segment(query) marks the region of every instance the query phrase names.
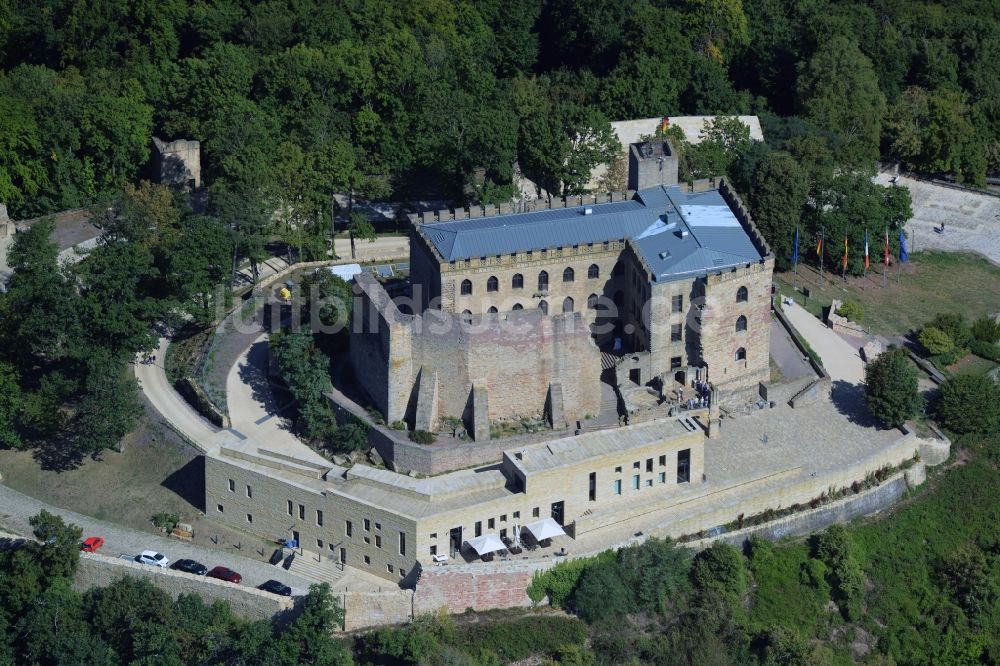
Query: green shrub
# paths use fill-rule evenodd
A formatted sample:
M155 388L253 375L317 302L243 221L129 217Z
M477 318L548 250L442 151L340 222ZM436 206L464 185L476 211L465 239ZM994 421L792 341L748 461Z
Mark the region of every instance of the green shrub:
M935 356L932 356L930 360L940 369L944 370L949 366L958 362L965 354L964 350L957 348L953 348L952 350Z
M437 439L435 434L424 430L414 430L409 433L409 439L414 442L420 444L433 444Z
M976 320L971 327L971 332L974 340L983 343L993 344L1000 341L1000 322L989 316L984 315Z
M617 561L608 561L585 569L580 578L573 595L573 604L580 617L589 623L599 622L626 615L634 610L635 606L632 592L623 579L622 570Z
M939 329L945 332L951 339L956 347L961 348L965 348L968 344L972 335L971 330L961 314L939 313L928 325Z
M603 561L613 561L616 555L610 551L606 551L596 556L560 562L547 571L535 574L532 581L527 590L528 596L537 603L541 601L548 595L552 606L566 608L583 573L586 569Z
M713 545L697 554L693 561L690 574L693 586L704 605L714 605L718 600L733 608L740 604L748 589L748 578L742 553L732 546L721 542L715 542Z
M860 322L864 315L864 310L862 305L854 300L848 299L843 301L840 307L837 309L836 314L846 318L851 321L856 322Z
M864 591L865 578L856 546L851 535L843 525L834 525L813 538L814 557L824 563L828 569L827 579L830 584L833 598L838 604L845 619L853 621L860 617Z
M985 433L995 431L1000 425L1000 387L986 375L962 374L947 380L941 385L936 415L944 426L957 433Z
M973 340L970 344L970 351L978 356L1000 364L1000 346L994 343L990 343L979 340Z
M524 660L537 655L554 656L565 646L584 646L587 640L587 626L575 618L564 616L546 615L521 618L513 621L474 624L463 630L458 640L460 646L473 653L491 653L500 659L500 664ZM479 663L492 663L481 659Z
M407 430L407 425L404 421L400 420L396 420L391 423L390 428L399 431L403 431Z
M151 521L155 527L164 529L168 532L171 532L180 520L180 516L178 514L161 512L152 516Z
M954 342L950 336L942 330L933 326L925 326L918 335L918 340L929 355L937 355L946 353L952 351L955 347Z

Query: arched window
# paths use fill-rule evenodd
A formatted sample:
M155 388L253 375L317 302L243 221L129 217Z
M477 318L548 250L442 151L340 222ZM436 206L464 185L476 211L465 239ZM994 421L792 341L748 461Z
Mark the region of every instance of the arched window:
M487 292L497 292L499 288L499 284L498 279L494 276L490 276L487 282Z
M592 264L588 269L588 279L594 279L599 278L600 274L600 270L597 264Z
M548 315L548 304L546 300L541 300L538 305L539 310L544 314Z
M747 332L747 318L742 315L736 320L736 332Z
M473 293L472 282L467 279L462 281L461 286L461 295L470 295Z
M496 314L498 313L498 309L496 307L492 306L486 311L490 314Z
M464 310L462 314L462 320L466 323L471 323L472 319L472 314L470 310Z
M563 282L573 282L575 278L575 273L572 267L567 267L563 273Z
M512 289L522 289L524 284L524 279L522 274L515 274L512 278Z
M566 297L563 302L562 311L565 313L572 313L574 310L574 300L570 297Z
M513 311L518 311L523 310L523 306L519 303L515 303L512 308Z
M746 286L742 286L737 290L736 297L736 303L748 302L748 290Z
M544 292L548 290L549 284L549 277L547 271L540 271L538 278L538 291Z
M746 349L741 347L737 349L735 356L735 361L746 361Z
M596 309L598 304L598 296L595 294L591 294L587 300L587 305L588 309Z

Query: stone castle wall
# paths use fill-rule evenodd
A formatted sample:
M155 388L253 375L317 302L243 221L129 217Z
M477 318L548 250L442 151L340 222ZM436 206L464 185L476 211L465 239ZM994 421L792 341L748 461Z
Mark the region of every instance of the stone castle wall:
M361 322L356 320L350 348L355 377L388 421L413 420L420 396L415 391L422 367L436 374L437 412L440 416L470 417L472 384L481 382L487 391L490 419L543 414L551 385L562 384L565 418L572 421L597 412L600 406L600 356L581 313L546 317L536 312L478 317L467 323L460 316L429 309L423 316L402 315L373 277L359 276Z
M153 140L154 148L152 156L154 178L159 183L185 189L197 189L201 187L200 141L180 139L170 142L166 142L154 137Z

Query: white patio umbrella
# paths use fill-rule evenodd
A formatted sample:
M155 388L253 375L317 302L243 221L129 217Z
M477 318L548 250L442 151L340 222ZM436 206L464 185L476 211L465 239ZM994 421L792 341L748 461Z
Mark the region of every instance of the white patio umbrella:
M488 534L470 539L466 542L477 554L482 555L493 552L504 550L506 547L498 536L491 534Z
M521 528L518 524L515 524L512 529L513 539L513 547L521 547L521 540L520 536Z
M559 524L550 517L529 524L523 527L531 532L536 540L541 541L559 536L565 535L565 532Z

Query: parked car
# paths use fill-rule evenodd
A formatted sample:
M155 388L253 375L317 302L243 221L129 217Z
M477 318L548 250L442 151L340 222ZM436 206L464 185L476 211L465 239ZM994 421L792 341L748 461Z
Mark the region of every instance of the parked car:
M83 541L81 548L82 551L92 553L96 552L104 545L104 539L99 536L91 536Z
M205 566L198 562L190 559L182 559L175 562L171 567L172 569L188 573L202 576L207 574L208 570Z
M169 559L164 555L158 552L150 550L145 550L136 557L136 561L140 563L166 568L169 563Z
M223 566L216 566L207 573L207 576L221 580L237 584L241 583L242 577L239 573L227 568Z
M292 590L290 587L276 580L271 579L260 585L257 588L277 595L286 596L291 596Z

